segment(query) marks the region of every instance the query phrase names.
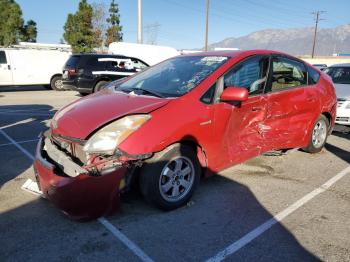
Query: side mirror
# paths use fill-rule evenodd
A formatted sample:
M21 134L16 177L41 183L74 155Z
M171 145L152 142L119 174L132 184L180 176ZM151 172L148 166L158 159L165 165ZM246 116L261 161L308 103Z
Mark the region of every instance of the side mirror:
M237 101L241 102L247 100L248 98L248 91L246 88L231 86L224 89L224 90L221 95L220 100L223 101Z

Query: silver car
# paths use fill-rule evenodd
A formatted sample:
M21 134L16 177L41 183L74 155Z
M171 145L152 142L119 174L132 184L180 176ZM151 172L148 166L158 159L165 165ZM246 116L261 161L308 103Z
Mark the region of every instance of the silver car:
M334 83L336 91L338 103L337 109L336 120L336 124L349 125L350 127L350 63L345 64L339 64L333 65L325 69L324 72L328 74L332 79Z

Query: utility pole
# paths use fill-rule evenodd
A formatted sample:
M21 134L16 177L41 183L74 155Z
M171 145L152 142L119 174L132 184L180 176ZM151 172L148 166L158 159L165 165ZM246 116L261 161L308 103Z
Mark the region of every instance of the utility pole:
M205 35L205 51L209 50L208 49L208 25L209 9L209 0L206 0L206 20Z
M316 43L317 34L318 24L320 20L324 20L325 19L320 19L320 15L323 13L325 13L325 11L319 11L311 13L315 15L316 15L315 22L315 26L313 42L312 53L312 58L314 58L315 49Z
M142 32L142 0L138 0L138 26L137 39L137 43L142 44L143 40L142 37L143 39Z

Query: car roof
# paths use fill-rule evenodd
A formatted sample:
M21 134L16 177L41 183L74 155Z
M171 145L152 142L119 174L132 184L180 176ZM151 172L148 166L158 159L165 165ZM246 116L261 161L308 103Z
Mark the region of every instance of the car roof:
M345 63L341 64L335 64L329 67L350 67L350 63Z
M210 51L199 52L186 54L182 56L220 56L235 57L241 55L246 55L246 56L258 54L279 54L281 55L292 56L278 51L270 50L257 49L255 50L240 50L234 51L230 50Z
M110 58L127 59L136 59L140 61L148 66L150 66L142 60L136 57L125 56L121 55L107 54L87 53L74 53L76 54L72 54L71 57L79 57L84 58L84 60L90 57L103 58Z

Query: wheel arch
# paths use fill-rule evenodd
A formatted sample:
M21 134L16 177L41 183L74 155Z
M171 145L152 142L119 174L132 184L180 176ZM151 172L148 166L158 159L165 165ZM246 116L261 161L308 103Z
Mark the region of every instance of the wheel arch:
M324 115L327 119L329 123L329 133L331 132L332 128L332 121L335 119L333 119L331 114L328 112L323 112L322 115Z
M203 147L195 140L189 137L190 138L185 138L181 140L175 142L165 147L165 148L161 151L170 149L177 145L185 145L193 149L194 152L196 152L197 157L202 169L202 171L206 169L208 166L208 162L207 155ZM202 172L203 175L206 172Z
M52 81L54 77L61 77L62 79L62 74L58 73L57 73L53 75L52 75L50 79L50 84L51 82Z
M322 115L324 115L328 120L331 125L333 118L332 120L332 115L328 112L323 112Z

